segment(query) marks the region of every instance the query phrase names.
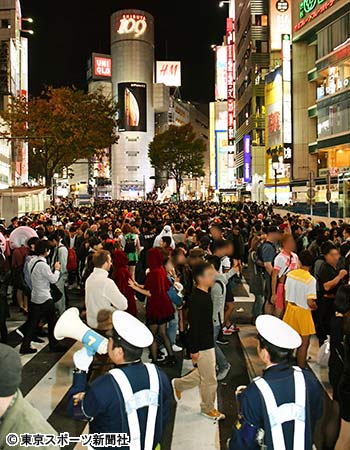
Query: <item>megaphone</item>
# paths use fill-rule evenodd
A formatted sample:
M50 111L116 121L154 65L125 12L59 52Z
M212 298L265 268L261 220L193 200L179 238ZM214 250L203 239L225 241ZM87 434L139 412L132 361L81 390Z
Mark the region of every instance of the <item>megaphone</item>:
M107 347L108 341L107 339L91 329L80 320L78 307L71 307L62 314L55 325L54 336L57 340L61 340L65 338L71 338L76 340L82 342L86 349L88 354L92 357L95 353L104 354L108 353Z

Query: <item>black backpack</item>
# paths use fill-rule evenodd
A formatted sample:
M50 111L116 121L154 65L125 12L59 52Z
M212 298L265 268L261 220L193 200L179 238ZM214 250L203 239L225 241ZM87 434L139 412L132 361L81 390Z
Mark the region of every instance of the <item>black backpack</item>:
M263 247L265 244L269 244L270 245L276 250L274 245L270 242L268 241L264 241L258 246L256 254L257 256L255 263L257 267L260 272L264 272L265 271L263 258L262 253Z

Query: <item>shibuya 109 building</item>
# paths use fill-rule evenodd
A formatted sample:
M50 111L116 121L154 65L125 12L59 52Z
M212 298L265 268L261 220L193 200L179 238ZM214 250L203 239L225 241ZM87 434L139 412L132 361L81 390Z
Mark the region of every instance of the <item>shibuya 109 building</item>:
M111 17L111 46L112 68L112 94L118 103L119 111L119 141L112 147L111 158L111 176L113 188L112 194L114 198L140 198L152 189L154 171L151 166L148 157L148 147L154 136L155 130L155 111L153 101L154 63L154 19L150 14L137 10L122 10L114 13Z

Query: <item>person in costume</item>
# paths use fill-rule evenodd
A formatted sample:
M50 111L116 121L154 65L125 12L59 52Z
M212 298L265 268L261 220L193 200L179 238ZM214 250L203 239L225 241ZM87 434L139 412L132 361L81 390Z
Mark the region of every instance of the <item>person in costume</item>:
M130 287L129 282L132 278L130 272L128 268L128 257L123 251L119 250L115 250L113 256L113 268L114 266L113 278L116 284L120 291L126 298L128 302L128 307L126 311L136 317L137 313L135 294L134 290Z
M312 314L312 310L317 309L317 304L316 279L310 273L314 260L312 255L308 250L304 250L299 254L300 262L300 268L289 272L286 276L287 277L286 286L286 292L285 297L287 301L287 307L284 315L283 320L299 333L302 339L302 344L297 351L297 361L300 368L305 368L308 350L310 342L310 336L316 333Z
M154 241L153 247L160 247L161 245L161 241L162 237L168 236L171 238L171 242L170 246L173 250L175 247L175 243L170 225L165 225L163 229L156 237Z
M160 449L159 443L170 414L170 399L171 391L168 377L153 364L143 364L141 359L144 348L152 344L153 336L149 329L137 319L125 311L115 311L112 316L113 326L113 333L108 342L108 355L117 367L97 379L88 387L87 382L87 372L92 360L85 346L74 354L74 362L76 367L73 378L73 384L70 390L68 413L75 418L89 420L89 433L125 433L129 439L129 444L122 447L126 450L149 450ZM106 447L93 446L89 447L98 450ZM121 447L116 445L107 448L113 450Z
M136 291L147 297L146 312L146 319L147 325L150 329L154 337L158 335L161 337L168 354L166 363L174 365L176 363L171 344L167 332L167 325L174 317L174 308L169 297L168 292L171 286L170 282L163 264L164 262L164 257L157 247L148 250L147 257L149 271L146 277L145 285L143 287L131 279L128 284ZM158 355L158 345L155 338L151 347L152 361L156 363Z
M313 450L313 432L317 420L321 418L323 410L323 401L322 388L314 374L310 371L288 365L292 351L300 346L302 342L299 334L285 322L271 315L262 315L257 318L256 325L258 333L258 353L261 360L265 363L266 367L262 376L254 379L252 383L245 389L239 391L240 411L238 419L234 427L229 445L229 450Z

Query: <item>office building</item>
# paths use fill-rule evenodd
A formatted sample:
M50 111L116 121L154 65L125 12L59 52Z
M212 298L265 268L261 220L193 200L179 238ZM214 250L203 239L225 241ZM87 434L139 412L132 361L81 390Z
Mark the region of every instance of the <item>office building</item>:
M168 110L156 114L155 130L156 134L166 131L171 125L180 126L191 123L196 136L203 140L206 146L206 151L204 155L204 168L205 176L198 179L185 178L182 190L183 196L187 197L194 196L198 198L207 197L210 180L210 165L209 142L209 123L207 105L203 105L192 103L188 101L184 101L174 95L168 97ZM164 184L166 181L166 174L156 174L159 179L158 183ZM175 185L171 188L175 189ZM160 103L164 104L165 102Z
M261 0L253 0L249 2L242 0L235 0L235 30L236 50L235 54L236 76L236 102L235 115L236 119L235 162L236 184L238 197L247 196L247 191L251 191L251 198L258 201L262 200L262 185L264 181L265 165L265 130L264 81L270 65L269 44L268 2ZM250 169L248 166L250 158Z
M148 146L154 136L154 116L153 93L154 71L154 19L149 13L137 10L122 10L114 13L111 18L111 46L113 95L119 104L119 133L120 137L118 143L112 146L112 168L113 198L143 198L153 187L153 182L154 171L150 164L148 157Z
M345 176L349 176L350 159L350 21L349 0L314 0L310 2L304 0L293 4L293 143L294 148L293 169L293 199L299 201L305 201L306 183L312 170L316 178L316 201L324 202L326 198L326 174L330 172L332 197L334 201L343 196L341 179Z

